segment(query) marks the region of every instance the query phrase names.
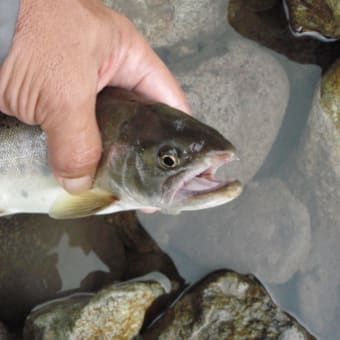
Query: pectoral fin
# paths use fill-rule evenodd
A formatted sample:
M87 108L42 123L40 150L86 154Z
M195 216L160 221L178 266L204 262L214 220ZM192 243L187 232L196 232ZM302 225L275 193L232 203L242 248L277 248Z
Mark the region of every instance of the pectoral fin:
M52 217L58 219L62 219L82 217L92 215L106 207L110 205L114 202L120 199L111 193L104 191L86 191L86 192L74 195L66 193L61 195L53 204L50 209L49 214Z

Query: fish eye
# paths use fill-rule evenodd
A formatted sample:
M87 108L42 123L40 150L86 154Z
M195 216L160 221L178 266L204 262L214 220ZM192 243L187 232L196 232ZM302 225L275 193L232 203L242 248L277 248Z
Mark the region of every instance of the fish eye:
M162 148L158 153L158 159L160 164L162 168L168 169L172 169L177 167L179 165L180 161L179 157L178 152L175 148L168 148L164 149Z

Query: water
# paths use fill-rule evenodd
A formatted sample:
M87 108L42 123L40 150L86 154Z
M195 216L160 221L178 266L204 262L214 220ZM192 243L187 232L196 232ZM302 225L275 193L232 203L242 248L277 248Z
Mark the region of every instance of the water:
M254 272L266 286L276 301L321 339L338 339L340 335L338 323L340 316L340 278L338 274L340 266L340 213L337 208L339 201L338 191L339 176L323 158L309 160L310 155L317 157L321 152L311 150L322 146L322 137L311 139L310 134L317 134L322 131L312 130L313 123L308 124L321 75L340 54L340 43L325 44L313 39L295 39L290 33L280 4L273 9L258 15L254 22L253 14L242 12L234 26L247 37L259 42L251 53L245 48L239 55L248 53L249 62L259 54L270 55L274 60L264 59L266 62L276 64L277 69L282 68L288 79L289 90L282 120L267 125L268 135L278 127L278 131L261 165L249 182L249 171L243 169L257 165L255 161L247 163L251 155L258 152L256 146L263 145L264 141L248 127L247 131L255 140L243 135L242 123L234 123L234 132L225 126L232 120L228 115L242 114L235 106L235 98L229 95L233 86L239 89L238 78L222 82L219 78L232 62L239 72L253 72L246 80L251 84L251 77L257 77L257 72L228 59L228 54L234 54L237 43L253 46L252 42L234 30L226 21L212 31L200 32L189 39L183 39L169 46L161 47L157 50L168 65L179 78L197 115L219 129L241 149L241 162L236 169L246 183L244 195L229 205L205 211L184 213L179 216L139 215L142 223L162 248L172 258L183 277L193 282L216 268L230 268L243 272ZM256 110L260 106L258 102L254 103L254 87L248 90L248 100L244 95L238 105L247 110L247 105L254 107L253 115L262 115L264 125L266 116ZM205 86L205 90L189 82L187 74ZM222 103L228 108L224 111L216 102L216 97L223 101L223 94L229 99ZM284 79L281 75L280 81L271 85L283 88ZM219 66L215 69L203 66L212 62ZM216 87L212 87L209 76L216 78ZM254 120L254 129L262 129L258 121ZM258 78L259 85L266 92L267 87ZM218 22L218 14L207 13ZM270 77L263 77L262 81L271 83ZM315 173L320 166L320 179ZM275 90L267 93L275 98ZM264 110L271 103L263 102ZM230 70L225 74L235 77ZM259 72L263 72L264 66L259 66ZM228 60L224 65L219 58ZM215 115L209 122L209 114ZM304 152L311 152L307 155L304 160ZM245 83L243 90L247 91Z
M241 197L228 205L204 211L182 213L178 216L151 215L139 214L143 226L173 260L181 275L190 283L218 268L230 268L238 271L255 273L280 305L295 316L321 339L338 339L340 335L338 323L340 316L340 213L336 208L337 186L332 184L333 169L326 167L334 165L328 158L309 163L304 157L324 142L321 137L319 143L309 137L311 110L321 75L340 53L339 43L324 44L310 39L296 40L291 36L280 5L255 16L241 8L234 25L242 34L235 31L225 18L229 2L220 0L195 0L120 1L105 1L127 14L146 35L163 59L178 78L187 94L195 115L222 131L238 147L241 160L226 171L231 176L240 177L246 185ZM81 287L83 291L95 290L106 282L124 278L125 267L129 262L118 232L105 220L92 219L74 223L52 222L46 217L34 219L22 217L2 224L0 230L3 256L0 261L2 268L12 268L0 281L2 308L0 319L16 325L27 313L32 305ZM321 162L319 177L308 167Z

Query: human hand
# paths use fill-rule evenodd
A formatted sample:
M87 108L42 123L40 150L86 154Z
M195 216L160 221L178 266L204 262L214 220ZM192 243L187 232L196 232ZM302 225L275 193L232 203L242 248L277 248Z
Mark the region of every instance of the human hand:
M17 27L9 54L0 68L0 110L19 119L28 124L38 124L47 133L48 139L49 161L56 178L65 189L71 192L78 192L88 189L91 185L102 150L100 138L95 116L95 106L96 94L107 85L123 87L139 92L154 100L163 102L185 111L189 110L183 92L167 68L127 18L120 14L109 9L98 0L21 0Z

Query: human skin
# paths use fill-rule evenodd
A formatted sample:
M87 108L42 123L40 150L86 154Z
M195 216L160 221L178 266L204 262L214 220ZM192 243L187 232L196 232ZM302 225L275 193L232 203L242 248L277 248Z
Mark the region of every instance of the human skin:
M73 193L84 191L90 187L101 155L102 146L95 116L95 106L96 94L106 86L118 86L141 93L152 99L162 102L187 112L189 109L183 92L171 73L140 34L126 17L108 8L98 0L21 0L16 30L9 53L0 68L0 110L28 124L40 125L47 135L50 165L57 179L66 190Z

